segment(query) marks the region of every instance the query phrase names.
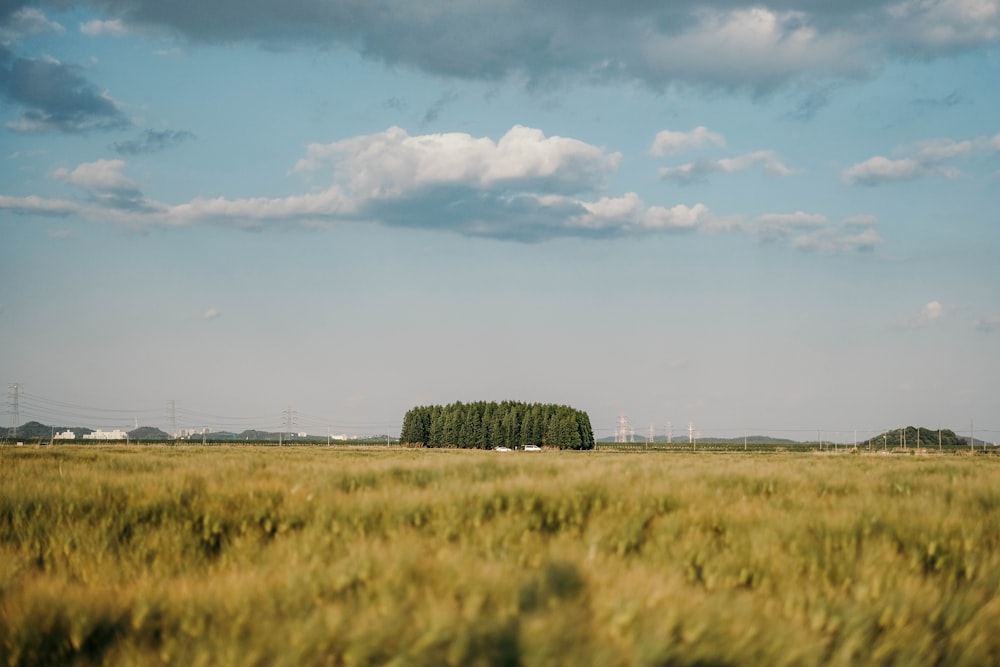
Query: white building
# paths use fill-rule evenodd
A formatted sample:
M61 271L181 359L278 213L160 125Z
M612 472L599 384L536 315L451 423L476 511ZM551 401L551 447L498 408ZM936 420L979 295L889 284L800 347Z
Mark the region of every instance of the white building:
M54 439L59 440L71 440L76 439L76 434L70 430L65 431L61 432L54 435Z
M115 429L111 431L105 431L98 429L92 433L83 435L81 439L90 440L126 440L128 436L126 432L119 429Z

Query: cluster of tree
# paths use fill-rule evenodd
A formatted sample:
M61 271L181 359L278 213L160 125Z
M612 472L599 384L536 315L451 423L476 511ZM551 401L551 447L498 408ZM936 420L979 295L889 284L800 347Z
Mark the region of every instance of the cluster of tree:
M942 448L960 448L969 446L969 438L958 436L952 429L931 429L909 426L902 428L890 430L871 439L872 446L882 446L890 448L899 448L905 446L909 448L936 448L940 444Z
M528 445L548 446L563 449L591 449L595 446L593 432L588 414L567 406L558 405L505 401L493 402L454 403L444 406L420 406L410 409L404 417L400 439L401 443L420 444L429 447L449 447L491 449L499 446L518 448Z

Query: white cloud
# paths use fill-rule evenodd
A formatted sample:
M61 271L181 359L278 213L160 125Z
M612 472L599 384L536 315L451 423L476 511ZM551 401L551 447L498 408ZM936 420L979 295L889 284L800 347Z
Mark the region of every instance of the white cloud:
M689 183L702 180L712 173L720 172L729 173L744 171L756 165L760 165L766 174L774 176L787 176L794 173L771 150L762 150L730 158L724 158L716 160L700 160L675 167L665 167L660 169L658 173L661 179L672 180L682 183Z
M50 20L43 12L35 8L23 7L11 14L0 28L0 35L11 40L18 37L49 32L63 33L65 30L61 24Z
M944 138L924 140L909 146L897 147L893 153L903 156L893 160L883 156L874 156L844 169L841 175L843 183L850 185L857 184L871 186L911 180L934 173L950 178L958 177L960 171L946 162L991 150L1000 150L1000 135L993 137L979 137L969 140L956 141Z
M856 49L862 39L846 31L822 31L812 24L808 13L797 11L773 11L761 5L728 10L702 9L693 11L697 21L681 33L663 32L647 36L638 44L651 78L665 80L677 78L693 81L700 79L719 82L732 87L741 87L753 82L760 87L772 87L795 77L803 71L829 76L856 76L870 66Z
M206 320L210 320L217 319L221 314L217 308L213 306L207 309L202 316L202 319Z
M702 230L715 233L748 231L763 239L782 241L800 249L836 253L867 249L880 242L871 216L844 221L839 228L830 226L825 215L802 212L761 215L749 226L739 216L715 217L703 202L665 205L646 202L634 191L616 197L603 194L603 186L622 156L573 138L545 136L540 130L516 126L497 141L459 133L412 136L398 128L323 145L312 144L294 169L314 179L327 174L332 181L306 193L282 197L198 198L175 205L146 199L136 182L127 176L125 160L99 160L53 171L52 178L84 189L87 197L79 202L52 199L0 197L0 208L27 214L76 214L89 220L139 227L183 227L211 224L240 228L283 226L313 226L359 222L440 230L464 235L528 242L564 237L595 238ZM720 169L739 170L754 164L770 165L776 160L768 150L724 160Z
M973 142L968 140L958 142L947 139L934 139L918 142L915 147L914 158L924 164L935 164L952 158L969 154L973 148Z
M748 230L764 242L784 242L798 250L831 255L870 251L882 243L882 238L874 228L878 221L874 216L859 215L846 218L838 224L831 223L825 215L797 211L793 213L775 213L758 216Z
M25 215L67 215L81 212L81 207L73 202L57 199L49 199L36 196L16 197L0 195L0 210L6 210Z
M701 125L688 132L664 130L657 133L649 151L650 155L661 156L690 148L696 148L708 144L722 147L726 145L724 137L720 134L713 132Z
M920 328L941 320L945 314L945 307L938 301L934 300L929 302L921 307L918 312L903 319L898 324L905 328Z
M608 229L638 231L685 231L694 230L711 218L707 207L700 203L693 206L679 205L669 208L658 206L647 206L636 193L630 192L621 197L604 197L594 202L578 202L586 212L581 215L576 216L569 221L570 227L580 227L593 230L604 230Z
M123 175L121 171L125 165L124 160L98 160L94 162L81 164L71 171L65 168L56 169L52 172L53 178L89 189L109 192L124 191L133 191L137 188L135 182Z
M546 137L540 130L516 125L496 142L486 137L477 138L463 133L434 134L411 136L403 129L395 127L380 133L356 137L324 145L309 145L307 156L296 164L296 171L310 171L325 165L333 166L336 177L346 181L353 195L366 199L398 197L415 190L437 187L460 186L488 189L514 189L527 188L566 192L589 190L602 186L607 175L616 169L621 159L621 153L608 153L603 149L572 138Z
M128 34L128 29L120 19L108 20L98 20L96 19L80 24L80 32L85 35L92 36L110 35L111 36L122 36Z
M940 53L996 41L1000 35L1000 4L995 0L904 0L888 7L886 13L890 20L896 23L896 29L888 36L902 47L921 50L927 53Z
M331 187L321 192L277 198L256 198L230 199L219 197L210 199L200 198L179 205L164 207L153 215L153 220L169 226L187 226L205 222L228 222L241 227L259 227L267 223L276 223L292 221L315 221L335 219L350 219L358 213L358 204L345 195L339 187Z
M827 217L821 214L815 214L797 211L793 213L783 214L774 213L757 216L755 230L758 235L767 239L780 238L786 237L797 231L805 229L814 229L824 227L828 221Z
M331 2L327 0L286 0L276 3L218 0L196 3L152 3L147 0L101 0L131 27L160 28L179 34L189 42L216 43L243 42L268 48L307 48L315 46L352 49L373 60L455 78L495 81L506 78L526 81L537 90L550 81L580 80L642 83L658 91L678 82L707 87L743 88L752 94L795 82L864 77L892 58L930 58L1000 41L1000 17L997 0L870 0L863 2L762 2L751 0L706 0L696 3L668 2L583 3L558 0L541 5L527 0L456 0L445 3L415 3L411 0L383 0L379 2Z
M988 333L996 331L1000 331L1000 313L988 315L975 321L974 326L977 330Z
M889 182L912 180L924 174L926 170L917 160L910 158L891 160L882 156L876 156L847 168L842 174L842 179L847 184L876 185Z
M794 239L792 243L793 247L801 250L826 254L840 254L852 252L872 250L882 242L881 236L873 229L868 229L855 233L846 233L842 230L832 229L825 229L801 235Z

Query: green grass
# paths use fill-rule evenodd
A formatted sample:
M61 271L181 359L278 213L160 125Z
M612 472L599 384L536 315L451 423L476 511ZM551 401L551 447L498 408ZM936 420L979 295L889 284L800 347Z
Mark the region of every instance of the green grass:
M989 457L907 457L723 454L518 453L314 448L67 447L0 451L0 664L357 665L983 665L1000 663L1000 459Z

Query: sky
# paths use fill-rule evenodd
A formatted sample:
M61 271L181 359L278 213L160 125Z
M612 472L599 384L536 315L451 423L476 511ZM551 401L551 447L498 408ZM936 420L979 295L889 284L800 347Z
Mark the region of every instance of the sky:
M1000 0L947 0L620 2L491 0L287 0L283 1L3 0L0 6L0 382L9 390L2 418L66 426L300 430L315 434L397 434L405 411L417 405L499 399L565 404L589 413L597 438L611 436L623 415L642 440L650 431L686 439L689 425L703 437L751 434L850 441L909 423L1000 440Z

